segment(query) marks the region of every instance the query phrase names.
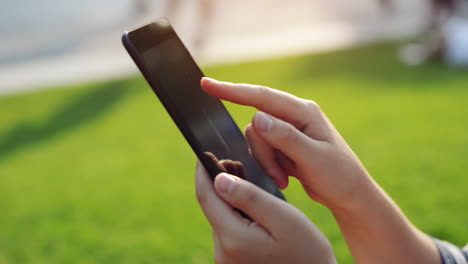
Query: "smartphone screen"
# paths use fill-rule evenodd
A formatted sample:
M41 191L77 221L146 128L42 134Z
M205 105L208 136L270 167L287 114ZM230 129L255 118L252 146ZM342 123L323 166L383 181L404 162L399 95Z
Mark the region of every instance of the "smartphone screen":
M125 46L156 94L159 98L173 119L212 178L221 172L214 167L203 153L211 152L219 159L228 159L241 162L244 166L247 180L278 197L284 199L283 195L259 165L249 152L247 143L242 133L220 100L209 95L202 90L200 84L203 74L167 20L162 19L124 34L123 41Z

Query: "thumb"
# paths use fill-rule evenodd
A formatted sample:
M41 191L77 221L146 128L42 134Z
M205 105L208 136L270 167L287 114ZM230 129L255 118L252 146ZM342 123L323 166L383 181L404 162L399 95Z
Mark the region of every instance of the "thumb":
M288 123L262 112L258 112L253 119L253 126L256 132L269 144L286 155L295 162L301 161L306 159L310 159L311 151L317 148L320 142L307 136L292 125Z
M295 215L295 208L285 202L263 190L251 183L235 176L224 173L220 173L215 179L214 185L217 193L226 202L231 206L245 213L256 222L271 232L277 231L283 229L286 223L293 221L292 215Z

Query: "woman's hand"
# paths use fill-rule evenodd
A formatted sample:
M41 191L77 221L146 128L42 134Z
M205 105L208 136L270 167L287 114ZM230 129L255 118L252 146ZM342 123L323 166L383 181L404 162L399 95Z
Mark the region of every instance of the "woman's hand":
M331 246L325 237L308 218L293 206L279 199L248 182L237 177L224 173L218 175L213 184L202 165L198 163L196 173L196 190L197 198L204 213L213 228L214 244L214 257L216 262L225 264L232 263L267 263L271 264L280 263L336 263ZM247 214L253 221L243 218L233 207L238 209Z
M441 262L437 249L431 239L411 224L398 207L372 179L354 153L315 102L301 99L289 94L261 86L227 83L205 78L201 81L203 89L210 95L238 104L255 107L262 112L256 114L251 124L246 129L246 134L252 153L280 188L286 188L288 184L288 175L296 177L302 184L310 197L330 208L342 231L356 263L364 264L371 263L413 263L436 264Z
M298 98L290 94L269 88L254 85L219 82L205 77L202 81L202 88L212 96L238 104L254 107L263 112L257 113L252 122L246 129L246 136L254 156L282 190L288 186L288 176L296 177L302 184L309 196L313 199L323 204L334 211L341 210L351 210L359 204L360 195L369 188L371 179L362 164L315 102Z

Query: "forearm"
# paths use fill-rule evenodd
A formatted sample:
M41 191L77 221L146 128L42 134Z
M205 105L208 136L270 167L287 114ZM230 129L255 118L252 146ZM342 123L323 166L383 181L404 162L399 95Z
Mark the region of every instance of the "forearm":
M440 257L436 247L431 239L412 225L398 207L378 185L370 178L366 182L365 187L361 191L359 204L350 210L333 211L333 213L341 229L350 250L356 262L360 264L389 263L397 263L401 264L408 263L415 264L419 263L430 264L441 264Z

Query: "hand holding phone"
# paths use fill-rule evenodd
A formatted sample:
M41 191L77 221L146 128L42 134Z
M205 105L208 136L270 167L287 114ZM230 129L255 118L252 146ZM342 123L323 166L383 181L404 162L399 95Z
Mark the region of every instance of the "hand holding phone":
M240 178L223 173L216 177L214 185L209 182L209 177L201 164L197 164L196 183L197 197L204 213L213 228L214 246L214 257L216 263L267 263L271 264L282 263L315 263L332 264L336 263L332 248L328 240L306 216L292 205L270 195L254 185ZM231 207L238 208L250 216L255 222L240 216Z

